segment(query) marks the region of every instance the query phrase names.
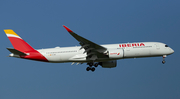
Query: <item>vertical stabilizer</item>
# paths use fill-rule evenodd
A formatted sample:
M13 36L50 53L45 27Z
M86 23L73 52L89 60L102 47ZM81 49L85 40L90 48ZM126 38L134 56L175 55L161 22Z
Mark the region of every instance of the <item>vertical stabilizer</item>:
M12 30L10 29L5 29L4 31L12 44L15 49L20 51L23 52L30 51L34 51L34 48L33 48L27 43L19 36Z

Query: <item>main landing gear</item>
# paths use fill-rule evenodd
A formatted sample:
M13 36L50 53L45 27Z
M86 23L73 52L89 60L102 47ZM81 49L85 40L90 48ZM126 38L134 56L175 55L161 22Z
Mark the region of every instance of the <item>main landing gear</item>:
M95 67L96 67L100 64L98 63L88 63L86 64L90 66L86 68L87 71L91 70L93 73L95 71ZM93 68L93 66L94 66L94 67Z
M165 59L166 55L163 55L163 59L162 63L164 64L166 62Z

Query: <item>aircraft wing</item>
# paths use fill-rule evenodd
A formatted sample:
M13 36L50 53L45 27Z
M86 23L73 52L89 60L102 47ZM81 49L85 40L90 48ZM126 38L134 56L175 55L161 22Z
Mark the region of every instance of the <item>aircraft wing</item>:
M97 44L82 37L78 35L71 30L67 27L63 25L63 26L76 40L80 42L79 45L80 43L81 47L80 49L84 48L85 50L84 54L86 51L87 53L87 57L86 58L90 60L94 60L93 61L98 59L99 58L107 58L107 56L103 53L108 49L104 47Z

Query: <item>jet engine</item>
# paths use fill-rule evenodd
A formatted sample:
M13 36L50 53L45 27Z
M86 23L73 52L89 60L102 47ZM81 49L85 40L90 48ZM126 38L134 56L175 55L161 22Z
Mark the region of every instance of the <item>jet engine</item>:
M123 49L110 49L108 52L109 58L113 58L118 59L123 58L124 54Z
M116 67L117 63L117 61L115 60L111 61L100 62L100 65L104 68L112 68Z

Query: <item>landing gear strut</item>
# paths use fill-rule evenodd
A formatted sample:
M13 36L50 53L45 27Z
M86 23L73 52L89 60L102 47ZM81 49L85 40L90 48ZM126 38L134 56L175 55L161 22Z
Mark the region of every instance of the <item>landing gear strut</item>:
M95 67L96 67L100 64L98 63L93 64L95 63L88 63L86 64L90 66L86 68L87 71L91 70L93 73L95 71ZM94 67L93 68L93 66L94 66Z
M164 64L165 63L165 59L166 55L163 55L163 59L162 63Z

